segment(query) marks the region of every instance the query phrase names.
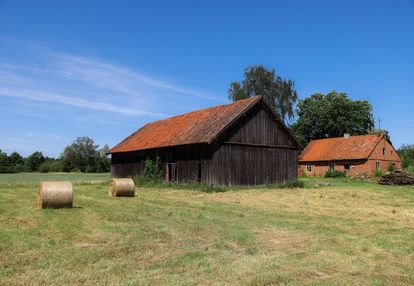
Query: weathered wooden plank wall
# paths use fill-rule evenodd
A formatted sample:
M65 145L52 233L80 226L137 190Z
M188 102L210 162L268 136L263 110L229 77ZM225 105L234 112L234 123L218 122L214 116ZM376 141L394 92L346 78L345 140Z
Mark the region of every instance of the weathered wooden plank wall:
M223 144L214 154L211 160L206 160L206 162L202 180L207 183L221 185L256 185L276 183L282 183L296 179L297 167L297 151L293 149L284 149L246 146L240 145L231 145Z
M226 133L222 135L225 142L237 142L264 145L278 145L295 147L296 144L279 122L274 119L272 114L261 104L259 104L243 115L240 120L228 129Z
M138 151L140 152L116 153L111 155L111 175L114 177L127 177L132 176L137 174L139 175L143 174L144 170L144 163L145 159L150 153L143 151Z
M164 148L152 150L112 154L112 176L121 176L144 175L144 161L148 158L155 160L156 154L162 159L164 179L166 177L166 163L171 161L177 164L177 181L181 183L201 180L206 183L220 185L256 185L274 183L281 183L297 179L297 156L296 143L268 109L262 103L257 105L245 114L213 143L209 145L205 144L197 144ZM198 173L201 163L201 174Z
M210 158L206 158L205 163L205 168L202 180L208 183L220 185L254 185L274 183L281 183L297 179L297 156L296 143L277 120L273 116L264 105L259 104L240 118L238 122L228 129L226 133L222 135L218 142L209 148Z
M200 145L193 145L183 146L177 147L177 181L180 183L190 182L194 181L198 181L198 173L199 155L199 151Z

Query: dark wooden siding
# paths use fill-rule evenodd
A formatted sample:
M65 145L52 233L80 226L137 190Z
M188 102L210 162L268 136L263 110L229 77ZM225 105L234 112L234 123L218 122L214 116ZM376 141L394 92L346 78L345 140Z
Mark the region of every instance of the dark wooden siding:
M291 146L295 148L296 143L281 124L280 122L276 120L268 109L262 103L253 107L250 111L246 113L222 135L224 141L247 143L265 145Z
M154 160L157 155L162 159L164 179L166 175L166 163L172 159L177 165L177 181L181 183L185 182L198 181L199 177L199 167L201 163L201 181L206 183L220 185L258 185L274 183L281 183L297 179L297 147L294 140L264 104L260 103L247 112L211 144L197 144L126 153L116 153L112 155L112 175L121 177L144 174L144 162L147 157Z
M276 183L283 183L289 181L296 180L297 176L297 155L296 144L294 140L280 123L268 109L263 104L259 104L246 113L222 135L216 143L211 146L207 153L211 155L205 160L205 169L203 175L203 181L211 184L224 185L256 185Z
M185 146L177 147L177 182L182 183L196 181L198 180L198 173L199 155L200 145L191 145Z
M295 180L297 175L297 151L293 149L269 148L265 147L223 144L214 152L211 159L205 160L202 180L207 183L221 185L257 185L277 183L283 183L289 181Z
M135 175L143 175L144 171L144 162L147 157L151 155L149 152L140 151L138 152L117 153L111 154L111 175L114 177L129 177Z
M143 176L144 172L145 160L148 158L155 162L156 155L160 157L162 164L162 168L163 178L166 179L167 162L176 163L177 167L177 182L189 182L198 180L199 163L202 158L199 156L202 145L198 144L196 145L180 146L153 150L122 153L118 153L112 154L111 161L111 174L115 177L128 177L136 175Z

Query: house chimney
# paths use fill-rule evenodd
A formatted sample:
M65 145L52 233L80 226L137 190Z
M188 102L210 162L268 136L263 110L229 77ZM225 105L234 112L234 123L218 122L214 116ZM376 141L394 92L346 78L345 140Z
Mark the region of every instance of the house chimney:
M344 133L344 138L347 139L350 137L350 133Z

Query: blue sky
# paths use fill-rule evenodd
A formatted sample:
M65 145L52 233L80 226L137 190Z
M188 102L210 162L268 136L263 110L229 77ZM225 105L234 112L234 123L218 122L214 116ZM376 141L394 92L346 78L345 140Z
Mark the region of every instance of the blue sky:
M404 143L414 143L414 124L413 120L414 90L414 1L151 1L0 1L0 149L7 152L17 151L25 155L39 149L49 156L56 156L78 136L89 136L101 145L106 144L113 146L145 123L181 113L228 102L227 90L231 81L240 80L245 67L254 64L263 64L276 70L279 75L295 80L300 99L315 93L335 90L345 92L353 99L366 99L372 103L375 117L383 120L382 126L390 131L393 142L396 147Z

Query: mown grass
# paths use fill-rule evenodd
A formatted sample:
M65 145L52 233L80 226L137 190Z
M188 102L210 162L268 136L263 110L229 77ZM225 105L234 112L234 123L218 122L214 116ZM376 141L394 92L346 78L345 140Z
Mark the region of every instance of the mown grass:
M82 284L163 285L216 284L241 285L351 285L414 285L414 187L390 187L344 179L305 179L305 188L292 189L248 188L215 193L167 188L138 188L135 198L113 198L107 196L107 175L88 183L88 178L81 178L74 184L75 196L74 209L43 210L37 209L36 198L39 176L33 175L36 179L28 178L24 184L18 181L14 184L0 176L0 259L0 285L40 285ZM322 187L327 182L331 185Z
M58 173L26 173L4 174L0 174L0 183L4 185L9 183L14 185L18 184L37 183L41 181L54 181L67 180L78 183L81 182L97 183L98 182L108 181L110 178L110 173L70 173L60 172Z

